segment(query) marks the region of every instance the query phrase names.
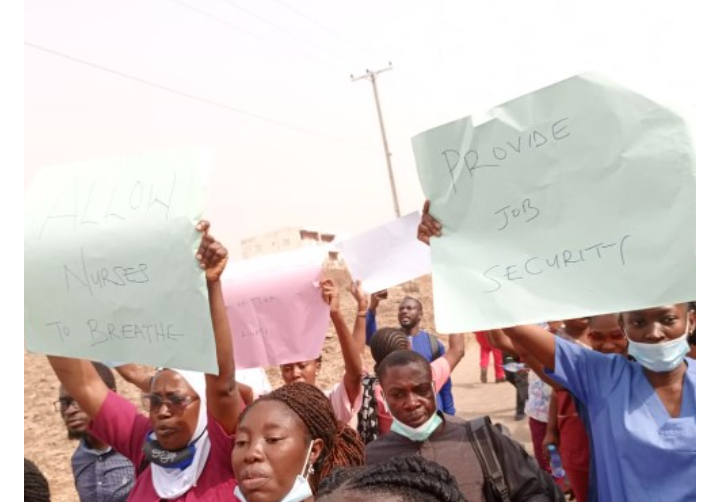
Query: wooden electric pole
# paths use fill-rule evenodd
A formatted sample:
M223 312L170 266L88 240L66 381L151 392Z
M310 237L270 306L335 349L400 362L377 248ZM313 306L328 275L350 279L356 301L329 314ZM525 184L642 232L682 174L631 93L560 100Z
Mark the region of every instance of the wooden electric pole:
M391 154L389 150L379 99L376 81L376 77L381 73L392 69L391 61L387 67L377 71L371 71L367 69L365 75L357 77L350 75L352 82L363 79L369 79L372 84L374 95L379 121L386 159L395 212L397 218L400 218L400 211L391 163Z

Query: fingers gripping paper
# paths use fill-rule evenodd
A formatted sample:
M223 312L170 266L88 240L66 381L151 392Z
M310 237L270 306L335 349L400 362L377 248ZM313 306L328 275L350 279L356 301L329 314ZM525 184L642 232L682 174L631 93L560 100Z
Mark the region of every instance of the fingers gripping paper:
M117 360L217 373L217 362L204 273L194 257L202 235L194 229L202 213L209 156L201 154L166 153L144 155L55 166L40 171L26 196L25 237L25 321L27 349L34 352L99 360Z
M521 97L492 110L474 125L470 116L415 136L412 141L423 191L431 203L431 213L443 224L442 237L433 239L431 248L436 324L440 332L464 332L656 306L695 299L695 153L687 125L678 115L642 96L594 74L583 74Z
M430 252L427 246L417 240L416 235L420 217L419 212L415 212L336 244L355 279L362 280L362 287L366 292L371 293L397 285L429 273L431 269Z
M263 367L314 359L320 355L329 324L329 308L322 298L319 286L326 249L318 248L278 254L254 259L231 262L223 276L223 288L233 339L235 361L238 368Z

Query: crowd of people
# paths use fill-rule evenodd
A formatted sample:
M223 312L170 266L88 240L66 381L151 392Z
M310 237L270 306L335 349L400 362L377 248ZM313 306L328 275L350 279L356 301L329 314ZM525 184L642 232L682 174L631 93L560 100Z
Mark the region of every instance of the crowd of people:
M70 461L80 501L234 501L257 502L416 501L420 502L559 501L570 491L578 501L683 501L696 499L696 362L689 356L691 339L695 358L695 305L686 303L501 329L475 333L482 350L476 380L487 384L489 356L494 358L495 382L511 381L517 388L516 420L527 420L534 449L531 457L504 429L483 418L469 421L459 417L452 394L451 374L465 355L464 335L450 335L446 347L423 324L423 304L408 296L397 305L397 326L377 326L377 311L387 294L366 295L358 281L350 286L357 311L351 331L341 313L338 286L328 279L321 282L319 292L328 306L341 351L344 374L329 390L316 386L323 358L283 363L279 369L284 385L269 392L258 392L238 378L233 357L233 340L223 297L221 278L228 260L227 249L211 235L208 221L196 225L202 237L196 256L206 278L219 374L203 374L176 368L159 368L152 372L133 364L117 366L117 372L142 391L143 412L118 393L112 370L99 363L67 357L47 356L60 383L57 409L77 447ZM50 500L50 488L35 465L25 458L25 500ZM426 202L417 238L429 245L432 239L441 237L441 223L434 219ZM547 451L557 447L567 478L553 478ZM367 345L374 361L363 360Z

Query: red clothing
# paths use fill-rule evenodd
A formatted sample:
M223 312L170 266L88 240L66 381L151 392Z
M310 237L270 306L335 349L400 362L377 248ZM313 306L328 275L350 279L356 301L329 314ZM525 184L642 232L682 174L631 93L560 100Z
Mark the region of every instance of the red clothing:
M501 379L505 378L505 373L502 365L503 361L503 356L501 350L492 346L486 336L486 331L479 331L474 333L480 348L480 368L487 370L489 363L490 352L493 357L493 361L495 372L495 379Z
M151 430L150 418L139 413L129 401L113 392L109 392L98 413L87 429L95 436L110 445L127 458L138 468L144 457L142 449L148 434ZM183 502L236 502L233 492L236 484L231 462L231 454L234 444L234 436L227 435L222 428L212 417L208 416L208 433L211 446L208 459L195 487L172 501ZM155 491L152 482L149 465L137 477L136 483L129 495L128 502L156 502L161 500Z
M537 420L530 416L528 420L532 441L535 458L540 467L546 472L551 474L551 469L547 455L542 445L547 429L547 423Z
M578 502L584 502L588 499L590 452L589 442L583 422L578 414L571 395L567 390L556 391L557 401L557 422L559 433L559 452L566 475Z

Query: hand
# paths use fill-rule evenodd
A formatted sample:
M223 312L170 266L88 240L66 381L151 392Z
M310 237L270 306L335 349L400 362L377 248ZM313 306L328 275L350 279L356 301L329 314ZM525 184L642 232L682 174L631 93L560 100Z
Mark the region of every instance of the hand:
M430 246L430 237L440 237L442 225L429 214L430 205L430 201L426 199L422 212L422 218L418 227L417 236L418 240Z
M339 312L340 308L339 290L331 279L323 279L320 284L322 297L325 302L330 306L330 312L335 313Z
M363 312L367 310L367 299L365 294L361 286L361 281L353 281L348 288L349 291L355 299L357 303L358 308L358 312Z
M210 223L205 220L201 220L196 227L197 230L203 233L201 244L197 251L196 258L200 263L200 267L205 270L206 279L208 283L218 282L224 270L228 260L228 252L226 248L211 235L209 233Z
M559 440L558 436L548 429L542 442L542 448L548 459L549 455L547 447L551 444L555 444L558 448Z
M381 301L387 299L388 294L388 290L382 290L372 294L370 297L370 304L369 309L374 312L378 306Z

